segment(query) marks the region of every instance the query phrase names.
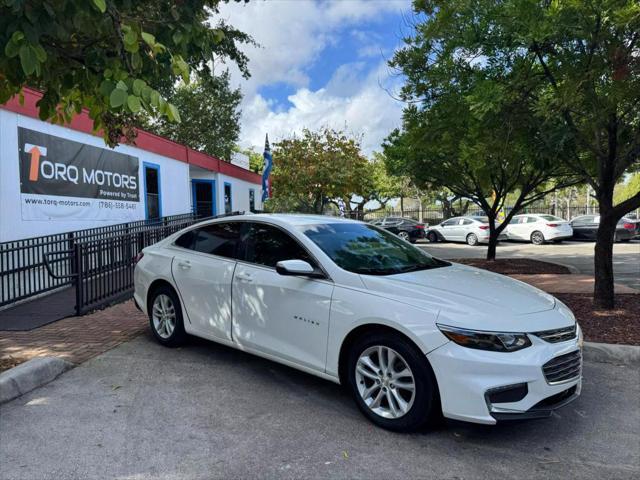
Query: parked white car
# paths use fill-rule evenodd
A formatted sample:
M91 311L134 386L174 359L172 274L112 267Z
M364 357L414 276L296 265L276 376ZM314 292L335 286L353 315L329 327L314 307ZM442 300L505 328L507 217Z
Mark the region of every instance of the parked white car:
M554 297L523 283L498 274L437 259L382 229L360 222L330 217L287 215L241 215L199 223L143 250L135 268L135 303L149 316L151 328L157 340L165 346L180 346L187 333L231 346L348 386L360 410L377 425L397 431L417 430L438 416L493 425L499 420L546 417L581 393L581 332L571 311Z
M482 243L488 243L490 234L489 219L485 216L464 216L462 217L454 217L446 220L437 225L430 227L425 235L430 242L444 241L457 242L465 242L472 246ZM498 238L498 240L503 240L507 238L503 233Z
M552 215L544 214L523 214L514 216L505 230L508 240L514 240L529 241L536 245L541 245L547 242L558 242L573 237L573 230L571 224L567 221L563 219Z

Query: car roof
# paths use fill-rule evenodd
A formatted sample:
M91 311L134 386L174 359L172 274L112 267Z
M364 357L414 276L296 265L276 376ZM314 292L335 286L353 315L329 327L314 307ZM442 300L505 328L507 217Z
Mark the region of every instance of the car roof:
M277 213L273 214L249 214L231 215L202 222L200 223L205 224L230 220L235 221L270 221L271 223L278 224L282 226L292 226L311 225L337 223L364 223L355 220L332 216L305 214L288 214Z

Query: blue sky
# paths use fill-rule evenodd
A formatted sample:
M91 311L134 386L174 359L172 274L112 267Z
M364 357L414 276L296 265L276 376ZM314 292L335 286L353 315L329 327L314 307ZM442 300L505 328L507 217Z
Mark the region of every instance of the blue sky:
M261 150L265 132L274 140L292 135L306 127L314 129L326 126L343 129L362 137L363 150L368 154L377 149L388 132L399 124L402 107L386 90L397 93L401 80L387 67L386 62L401 45L402 32L406 30L403 17L411 14L409 0L343 0L325 1L303 0L253 0L247 4L230 3L222 6L220 16L230 23L253 36L260 46L243 48L250 60L251 79L245 81L231 65L232 79L242 90L244 94L240 144Z

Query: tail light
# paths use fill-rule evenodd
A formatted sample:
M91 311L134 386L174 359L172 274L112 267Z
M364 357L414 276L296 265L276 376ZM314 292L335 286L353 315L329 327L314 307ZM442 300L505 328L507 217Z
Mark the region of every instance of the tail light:
M624 223L623 226L624 229L632 230L635 229L635 225L632 223Z
M425 226L422 224L417 224L416 223L415 228L420 229L425 229Z
M135 257L134 261L134 265L136 264L143 258L144 254L143 252L139 252Z
M550 227L555 228L559 226L559 224L553 223L548 223L547 226Z
M488 230L490 227L487 225L481 225L479 228L479 229L484 230Z

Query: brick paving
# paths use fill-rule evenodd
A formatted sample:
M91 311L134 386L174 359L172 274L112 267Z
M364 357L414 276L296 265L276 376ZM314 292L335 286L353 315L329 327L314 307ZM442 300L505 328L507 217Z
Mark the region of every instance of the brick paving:
M8 359L23 361L42 356L57 356L76 364L81 363L137 336L148 328L148 320L134 305L131 300L81 317L69 317L30 331L0 331L0 365L13 363Z

